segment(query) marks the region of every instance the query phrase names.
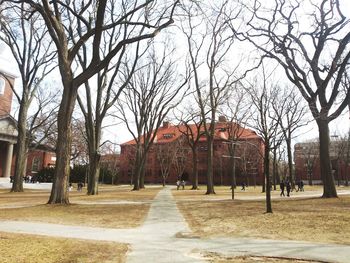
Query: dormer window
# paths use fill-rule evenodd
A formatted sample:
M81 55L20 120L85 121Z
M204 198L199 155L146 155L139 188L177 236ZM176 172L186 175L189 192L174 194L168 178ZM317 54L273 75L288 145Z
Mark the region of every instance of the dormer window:
M166 139L170 139L174 137L174 134L173 134L167 133L169 134L163 134L163 138Z

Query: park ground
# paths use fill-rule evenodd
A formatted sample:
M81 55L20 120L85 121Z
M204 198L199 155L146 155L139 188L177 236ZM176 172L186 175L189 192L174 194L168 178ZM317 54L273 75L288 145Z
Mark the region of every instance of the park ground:
M265 214L264 194L259 187L248 187L245 192L237 188L235 192L235 200L231 200L231 191L229 187L215 187L217 195L205 195L205 186L201 186L199 190L190 190L188 185L185 190L172 190L172 194L181 213L190 227L190 237L203 239L221 237L254 238L274 240L285 240L306 241L316 243L350 245L350 188L338 187L339 198L327 199L320 198L322 191L321 186L305 187L305 192L292 192L290 197L280 197L278 190L272 192L273 200L273 214ZM108 186L102 185L98 196L88 196L83 192L79 192L73 189L70 195L71 206L46 205L50 193L48 189L39 190L35 189L28 189L23 193L10 193L8 189L0 189L0 221L21 221L58 224L76 226L84 226L117 229L132 229L140 226L144 222L153 200L162 187L158 186L150 186L140 191L131 191L131 186ZM61 238L4 232L0 232L0 244L3 253L0 254L0 262L125 262L127 254L130 250L130 246L126 243ZM248 256L232 258L213 253L201 255L212 262L309 262L309 261Z

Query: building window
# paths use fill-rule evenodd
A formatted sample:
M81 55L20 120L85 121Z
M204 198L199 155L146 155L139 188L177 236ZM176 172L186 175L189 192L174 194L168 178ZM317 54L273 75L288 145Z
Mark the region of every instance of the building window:
M40 163L40 159L38 157L34 157L32 163L32 170L33 172L37 172L39 171Z
M3 95L5 90L5 83L6 83L4 78L2 77L0 77L0 95Z

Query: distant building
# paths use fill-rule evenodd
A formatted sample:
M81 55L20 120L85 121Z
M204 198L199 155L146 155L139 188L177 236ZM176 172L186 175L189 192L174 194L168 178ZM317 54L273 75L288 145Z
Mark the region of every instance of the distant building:
M295 144L294 149L295 175L296 180L302 180L311 184L321 184L322 182L320 170L319 147L319 144L318 140L313 142L309 142L299 143ZM337 140L332 140L330 143L330 155L332 170L334 177L335 181L341 184L345 183L347 176L350 180L350 166L347 167L346 163L347 161L347 152L350 146L347 141Z
M17 130L17 121L10 115L12 102L13 92L10 85L14 85L14 83L16 76L3 70L0 70L0 177L9 177L14 174L15 158L14 152L15 152L18 133ZM33 175L44 167L55 165L55 155L54 150L44 146L39 146L38 148L29 150L27 161L27 166L26 175Z
M228 128L234 124L239 130L239 139L235 142L237 149L234 159L236 163L236 183L240 185L243 181L248 185L252 185L261 184L263 180L263 140L252 130L243 128L234 123L228 123L225 118L221 117L215 125L214 148L214 184L219 185L231 185L231 169L232 158L229 153L228 147L231 142L229 138ZM192 153L191 149L184 138L184 134L180 132L185 130L185 125L174 126L168 122L164 122L162 127L158 129L154 143L148 155L146 163L145 183L162 183L162 163L166 162L166 155L174 155L175 148L180 148L182 154L178 156L173 156L173 161L169 163L169 175L166 180L167 183L175 184L178 179L186 180L188 183L192 183L193 179L192 173L193 169ZM135 156L135 141L132 140L121 145L119 183L131 183L133 175L133 164ZM197 161L198 169L198 178L200 184L205 184L207 180L207 140L205 135L201 135L197 149L198 157ZM195 133L196 129L194 124L189 127ZM183 169L178 169L179 162L183 164Z

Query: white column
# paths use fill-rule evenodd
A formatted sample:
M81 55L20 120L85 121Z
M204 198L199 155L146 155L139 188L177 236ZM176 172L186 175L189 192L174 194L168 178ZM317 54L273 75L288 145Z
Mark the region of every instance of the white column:
M5 170L4 177L10 177L12 161L13 151L13 143L8 143L7 154L6 158L5 167L4 172Z

